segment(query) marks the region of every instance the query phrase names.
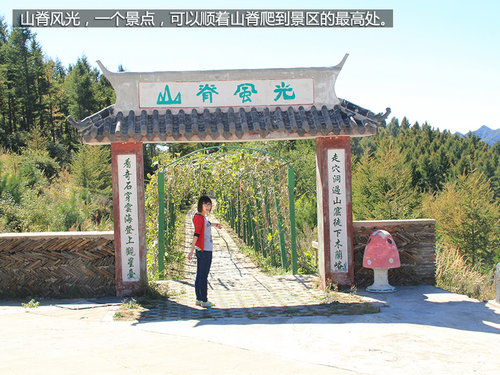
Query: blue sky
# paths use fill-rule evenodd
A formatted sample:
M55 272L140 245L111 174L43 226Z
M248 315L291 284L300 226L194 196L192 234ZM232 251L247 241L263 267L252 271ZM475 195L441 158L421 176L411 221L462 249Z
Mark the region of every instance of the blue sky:
M391 118L407 116L412 123L427 121L433 127L463 132L475 130L484 124L494 129L500 128L499 113L500 106L500 32L498 26L500 2L495 0L468 2L444 1L288 1L256 0L249 2L219 1L106 1L104 6L102 1L20 1L2 0L0 12L10 26L13 9L208 9L394 9L394 27L390 29L287 29L176 29L34 29L38 39L49 58L58 58L66 65L76 62L78 57L86 55L92 64L99 59L109 70L116 70L121 63L128 71L231 69L325 66L337 65L346 52L350 55L337 81L336 95L376 112L384 112L386 107L392 108Z

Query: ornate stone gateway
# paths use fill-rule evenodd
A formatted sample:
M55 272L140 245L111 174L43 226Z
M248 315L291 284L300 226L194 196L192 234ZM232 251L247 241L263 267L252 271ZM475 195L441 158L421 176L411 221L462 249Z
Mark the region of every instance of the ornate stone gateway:
M145 233L143 166L142 143L215 142L316 138L319 251L319 268L323 288L332 281L341 285L350 285L354 282L353 263L353 229L352 218L350 137L369 136L377 133L377 127L390 113L389 109L383 114L376 114L335 96L336 79L348 55L335 67L311 68L131 73L127 72L111 73L98 61L101 70L114 87L116 94L116 103L78 122L69 119L80 132L84 144L111 144L117 294L122 296L142 293L147 283Z

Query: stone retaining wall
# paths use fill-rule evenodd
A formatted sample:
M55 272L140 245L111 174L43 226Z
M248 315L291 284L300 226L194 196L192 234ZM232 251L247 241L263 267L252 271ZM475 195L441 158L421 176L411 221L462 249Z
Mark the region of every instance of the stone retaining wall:
M55 297L94 297L108 295L115 295L115 263L113 239L113 232L49 232L47 233L30 233L0 234L0 297L21 297L32 296ZM355 282L358 287L363 287L371 284L373 280L373 271L362 267L363 252L370 234L379 229L384 229L391 233L398 247L401 261L401 268L389 270L389 282L394 285L423 284L435 284L435 220L424 219L418 220L361 221L354 221L354 244Z
M401 268L389 269L389 281L393 285L435 284L435 219L419 219L415 220L391 220L369 221L353 221L354 237L354 275L356 287L365 287L373 283L373 271L362 266L364 250L369 237L374 231L381 229L391 232L399 251L401 263ZM318 249L317 241L313 241L313 248Z
M49 297L95 297L109 295L115 295L115 261L113 241L114 237L113 232L49 232L45 233L18 233L0 234L0 297L24 297L28 296Z
M372 233L378 229L382 229L390 232L394 239L399 251L401 264L400 268L389 270L389 282L393 285L435 284L435 220L429 219L421 219L417 220L393 220L371 221L354 221L354 261L355 265L354 272L356 286L369 286L373 281L373 271L362 267L363 255L367 240Z

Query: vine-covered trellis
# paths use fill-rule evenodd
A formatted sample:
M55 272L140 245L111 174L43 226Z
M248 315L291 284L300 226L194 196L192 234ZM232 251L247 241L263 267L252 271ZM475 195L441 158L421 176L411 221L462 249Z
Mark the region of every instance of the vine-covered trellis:
M215 146L196 151L181 158L169 162L159 169L158 176L158 271L161 276L165 268L165 255L173 251L176 216L180 206L190 201L194 202L200 194L208 194L217 200L216 213L223 217L245 243L270 261L273 266L280 266L297 274L297 259L294 198L294 172L289 163L281 157L263 150L232 146Z

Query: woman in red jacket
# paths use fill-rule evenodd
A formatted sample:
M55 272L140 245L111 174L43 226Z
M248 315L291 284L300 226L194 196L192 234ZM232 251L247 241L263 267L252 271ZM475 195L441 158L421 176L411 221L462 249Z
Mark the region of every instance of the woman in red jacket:
M212 204L211 199L207 196L201 196L198 201L197 213L193 216L194 230L194 234L190 252L187 257L190 261L196 248L197 268L197 272L195 281L196 305L204 307L211 307L213 304L207 300L207 280L212 260L212 255L213 247L211 231L211 223L205 218L212 211ZM214 225L219 229L223 227L219 224Z

